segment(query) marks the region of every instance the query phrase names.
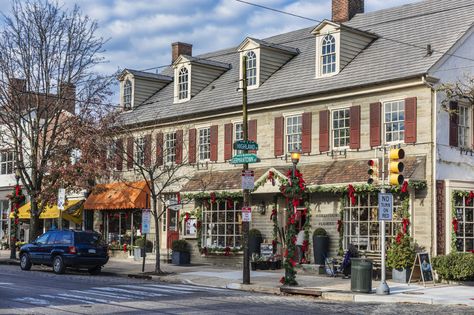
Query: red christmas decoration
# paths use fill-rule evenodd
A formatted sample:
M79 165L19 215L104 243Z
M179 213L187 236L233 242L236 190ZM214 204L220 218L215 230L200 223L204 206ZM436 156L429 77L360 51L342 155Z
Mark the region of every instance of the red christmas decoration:
M401 190L402 193L406 193L408 190L408 182L406 181L404 181L402 185Z
M341 232L342 225L342 221L340 219L338 220L337 221L337 226L336 224L337 228L337 232Z
M210 199L212 204L214 204L216 201L216 194L213 192L211 192L210 195Z
M226 248L225 246L224 253L225 256L230 256L231 249L229 249L231 248L227 246Z
M185 217L184 220L186 224L188 222L190 218L190 214L186 212L185 215Z
M309 242L308 240L304 240L302 246L302 251L305 252L308 250Z
M472 191L471 190L467 198L466 199L466 205L471 205L472 201L474 198L474 192Z
M126 242L123 246L123 252L127 252L127 245Z
M274 172L273 171L269 171L267 178L267 180L270 180L272 184L272 186L275 186Z
M403 233L407 233L408 227L410 223L410 220L407 218L403 218L402 222L403 226Z
M350 199L352 205L355 205L356 203L355 193L355 189L354 189L353 185L349 184L348 187L348 195Z
M294 208L295 214L297 210L296 209L299 205L299 199L293 199L292 203Z
M274 217L277 217L277 212L276 208L273 208L272 211L270 218L270 220L273 220Z
M181 204L181 196L179 191L176 195L178 205L179 204Z
M288 250L287 248L283 254L284 257L287 257L288 255Z
M229 196L226 201L227 203L227 209L232 209L233 207L233 202L231 198Z
M403 237L403 234L399 232L396 237L396 243L399 244L400 244Z
M285 278L286 277L282 276L279 281L282 285L283 284L285 283Z
M459 223L457 219L458 218L453 218L452 223L454 232L457 234L458 230Z

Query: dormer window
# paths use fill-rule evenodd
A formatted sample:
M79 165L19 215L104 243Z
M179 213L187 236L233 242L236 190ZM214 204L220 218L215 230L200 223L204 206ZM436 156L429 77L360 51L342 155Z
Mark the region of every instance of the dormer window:
M247 86L253 86L257 85L257 57L255 53L256 52L250 51L246 53L247 60L246 58L246 64L247 82Z
M322 49L321 54L321 61L322 75L330 74L336 72L336 41L333 35L327 35L323 37L321 48Z
M123 97L123 105L125 110L131 109L132 93L132 86L131 81L127 79L124 84Z
M182 67L179 72L178 79L178 97L179 101L188 99L189 87L189 73L187 68L186 67Z

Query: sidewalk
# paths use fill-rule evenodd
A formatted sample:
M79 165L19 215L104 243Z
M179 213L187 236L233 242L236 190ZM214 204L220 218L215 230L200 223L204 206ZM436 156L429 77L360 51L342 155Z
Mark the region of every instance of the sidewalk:
M378 280L372 282L372 294L354 293L350 291L350 279L333 278L322 275L318 275L299 269L297 279L299 286L290 288L298 290L298 294L310 295L329 300L360 302L367 303L410 303L456 305L464 305L474 307L474 287L470 286L438 284L434 286L430 284L425 287L413 284L409 285L388 282L391 291L390 295L381 296L374 293L379 284ZM282 294L279 280L284 274L284 270L251 271L251 285L242 285L242 270L238 270L207 265L200 265L178 266L162 263L162 270L171 274L164 276L150 276L152 280L175 283L181 283L266 293L275 294ZM127 277L149 275L154 269L154 261L146 264L145 269L145 274L141 273L143 263L131 260L111 259L103 269L103 274ZM0 251L0 264L19 264L19 262L9 260L9 251Z

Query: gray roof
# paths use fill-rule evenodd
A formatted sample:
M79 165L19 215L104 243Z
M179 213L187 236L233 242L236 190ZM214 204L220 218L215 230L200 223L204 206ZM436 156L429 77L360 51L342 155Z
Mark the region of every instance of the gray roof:
M298 54L298 49L296 49L296 48L269 42L263 40L250 37L247 38L257 43L262 46L275 49L281 50L294 55Z
M315 78L315 39L311 32L315 26L263 39L265 42L294 47L300 52L271 76L257 89L249 90L248 95L249 104L293 98L324 93L337 90L398 80L423 75L440 59L473 24L474 18L474 0L428 0L420 2L364 14L359 14L346 24L347 26L375 34L379 37L355 58L338 74L331 77ZM233 65L231 69L227 71L189 101L184 103L173 104L173 84L169 84L143 103L132 110L123 113L122 117L127 124L144 123L181 118L211 112L216 110L223 111L237 108L241 106L242 97L241 92L237 91L239 75L239 54L236 47L198 56L201 60L206 59ZM426 49L428 43L435 52L427 57ZM172 69L164 69L163 74L172 75Z
M227 70L231 68L231 64L217 61L213 60L196 57L186 55L182 55L184 58L188 60L192 63L196 63L209 66L225 69Z
M173 81L173 77L161 74L152 73L148 72L130 69L123 69L121 76L124 72L128 72L132 74L136 77L148 78L151 79L163 81L169 81L169 82Z

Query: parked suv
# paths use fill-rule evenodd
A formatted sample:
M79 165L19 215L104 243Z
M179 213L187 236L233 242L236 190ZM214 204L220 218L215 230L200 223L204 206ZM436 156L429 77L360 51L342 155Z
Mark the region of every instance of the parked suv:
M62 230L50 230L37 238L34 242L25 245L20 248L20 266L22 270L30 270L33 264L38 264L52 266L55 273L60 274L64 273L67 267L80 268L86 268L92 274L96 274L100 273L102 266L106 264L109 258L107 245L102 242L100 233L88 231Z

